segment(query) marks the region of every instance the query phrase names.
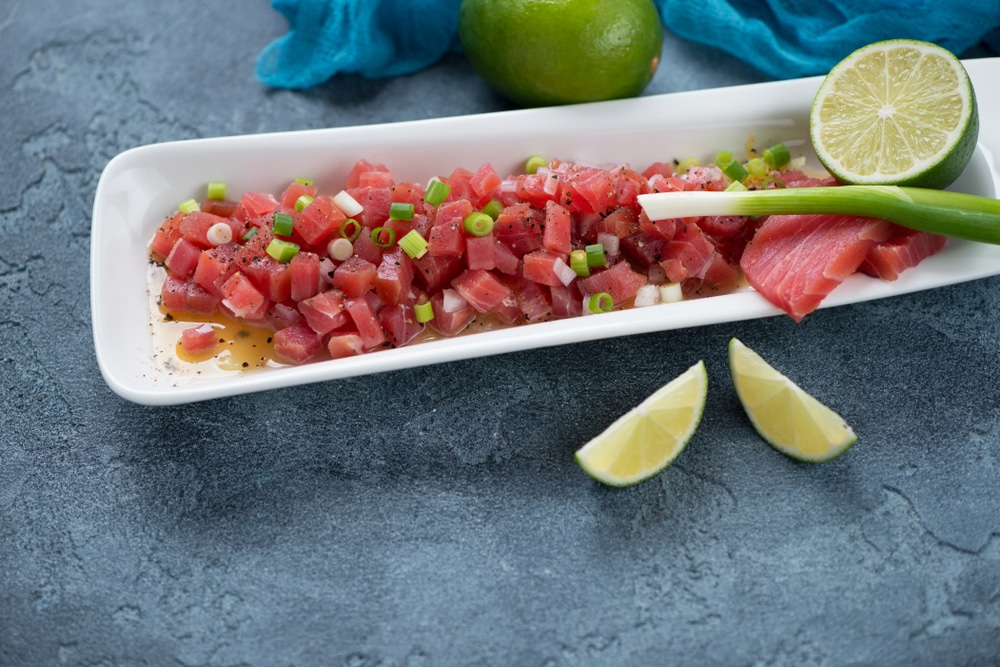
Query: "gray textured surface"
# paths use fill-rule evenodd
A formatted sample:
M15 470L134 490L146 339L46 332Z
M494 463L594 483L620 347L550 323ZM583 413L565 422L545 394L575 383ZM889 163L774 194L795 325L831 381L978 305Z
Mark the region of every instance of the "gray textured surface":
M87 288L90 209L98 175L112 155L139 144L195 137L347 125L490 111L502 107L458 56L416 76L377 82L348 77L308 93L269 92L253 79L254 56L286 26L266 3L122 3L109 0L4 0L0 9L0 386L0 665L323 665L361 667L468 665L1000 665L1000 323L1000 279L816 313L800 325L778 318L556 348L165 409L137 407L110 393L99 375L93 353ZM677 464L654 480L626 491L601 488L576 469L571 452L620 413L701 357L707 362L712 387L704 424ZM728 388L724 344L735 334L852 421L861 441L846 457L820 468L796 464L766 447L753 434ZM759 81L759 75L729 58L667 38L665 61L650 93ZM346 410L340 397L357 406L387 405L389 410Z

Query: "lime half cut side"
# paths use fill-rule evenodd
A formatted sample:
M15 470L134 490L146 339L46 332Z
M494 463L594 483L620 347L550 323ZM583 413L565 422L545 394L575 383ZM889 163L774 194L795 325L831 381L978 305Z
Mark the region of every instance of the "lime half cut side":
M775 369L756 353L734 337L729 343L729 365L732 381L738 397L750 421L761 437L775 449L795 459L810 462L825 462L842 455L856 442L857 436L841 416L809 394Z
M708 384L705 364L700 361L685 372L655 392L637 406L626 413L575 453L575 459L587 474L601 482L613 486L630 486L650 478L669 466L685 448L700 423L706 401Z
M868 185L901 185L932 188L945 188L959 177L972 157L978 139L979 123L975 94L968 75L960 60L947 50L934 44L915 40L898 39L874 43L858 49L835 66L823 80L812 104L810 116L810 135L816 155L830 173L842 183Z

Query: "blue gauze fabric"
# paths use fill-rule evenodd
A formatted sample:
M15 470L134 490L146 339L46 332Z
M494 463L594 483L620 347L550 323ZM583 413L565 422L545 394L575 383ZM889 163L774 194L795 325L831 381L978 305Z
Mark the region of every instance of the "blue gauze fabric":
M774 78L789 78L824 73L854 49L874 41L902 37L935 42L959 55L984 40L1000 52L1000 0L654 0L666 27L680 38L722 49ZM272 0L272 6L287 18L290 31L267 46L258 58L256 74L264 84L278 88L302 89L315 86L338 74L358 74L372 79L410 74L433 64L450 50L460 51L457 35L459 0Z

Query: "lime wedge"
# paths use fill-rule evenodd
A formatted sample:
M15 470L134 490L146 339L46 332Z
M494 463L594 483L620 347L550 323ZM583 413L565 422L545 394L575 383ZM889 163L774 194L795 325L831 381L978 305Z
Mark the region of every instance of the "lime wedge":
M858 438L841 416L810 395L763 360L760 356L734 337L729 343L729 365L732 381L739 399L751 422L762 438L778 451L796 459L809 462L822 462L832 460L847 451Z
M629 486L650 478L670 465L684 449L700 423L706 400L708 382L704 362L699 362L626 413L575 453L575 459L587 474L603 483L614 486Z
M870 44L855 51L835 66L823 80L811 107L810 130L813 146L820 161L840 182L852 184L899 185L944 189L959 177L970 160L977 142L979 127L978 111L972 84L960 60L944 48L922 41L897 39Z

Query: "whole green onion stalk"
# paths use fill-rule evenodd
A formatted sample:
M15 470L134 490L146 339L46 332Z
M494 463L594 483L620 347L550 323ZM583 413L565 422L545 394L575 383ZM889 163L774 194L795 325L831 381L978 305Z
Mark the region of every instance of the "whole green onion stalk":
M883 219L908 228L972 241L1000 244L1000 200L955 192L930 189L894 186L846 186L783 188L762 190L702 191L667 192L639 195L639 204L651 220L706 216L756 216L790 214L823 214L846 215Z

